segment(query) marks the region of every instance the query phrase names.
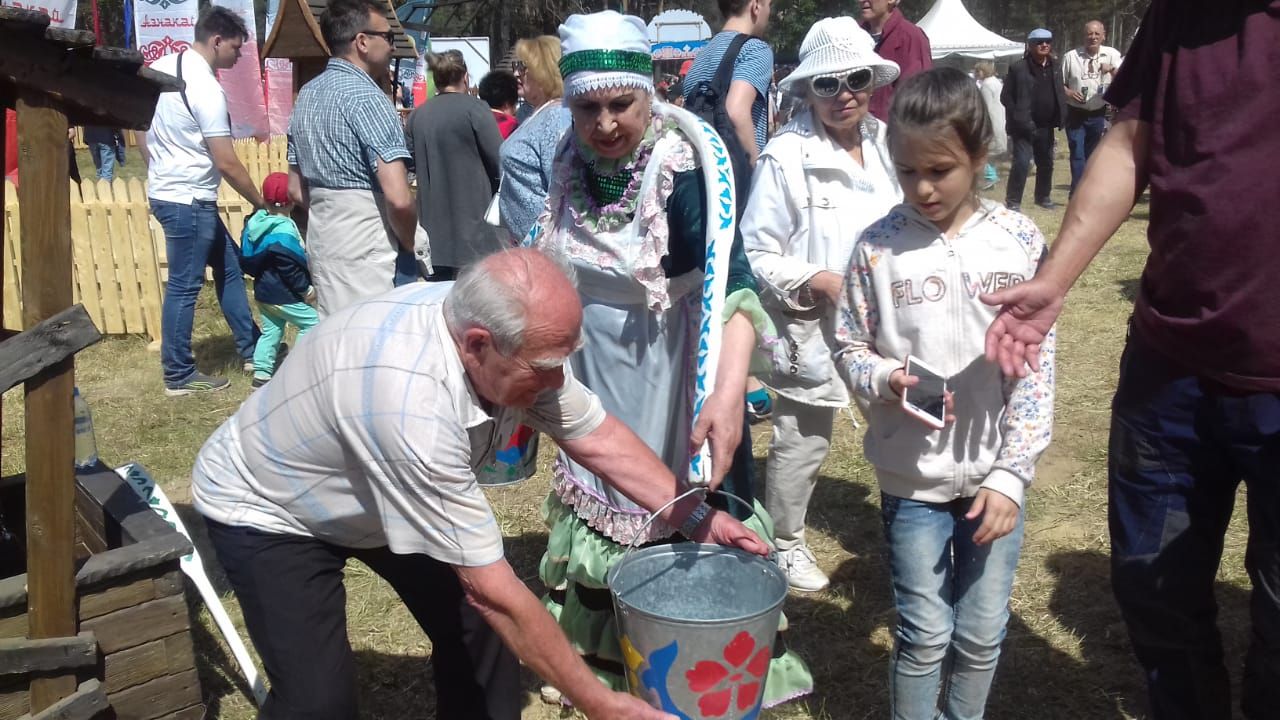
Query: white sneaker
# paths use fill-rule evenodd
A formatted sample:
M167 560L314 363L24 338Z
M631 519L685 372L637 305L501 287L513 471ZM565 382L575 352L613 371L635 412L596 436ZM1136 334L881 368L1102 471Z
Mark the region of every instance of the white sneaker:
M830 582L828 576L821 571L811 550L805 545L799 545L792 548L778 551L778 564L787 578L788 584L792 589L804 592L815 592L826 588Z

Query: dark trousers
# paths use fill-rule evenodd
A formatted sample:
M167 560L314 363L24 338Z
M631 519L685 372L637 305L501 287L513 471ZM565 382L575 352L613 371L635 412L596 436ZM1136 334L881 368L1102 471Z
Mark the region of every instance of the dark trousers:
M345 720L357 717L355 660L348 639L343 569L348 557L360 560L392 586L432 641L432 664L437 698L434 717L444 720L519 720L523 698L517 660L467 600L452 567L423 555L396 555L386 547L363 550L338 547L312 538L269 533L207 521L210 537L242 609L247 630L260 655L270 684L270 694L258 717L273 720Z
M1241 395L1204 381L1148 346L1134 332L1124 352L1112 416L1109 470L1109 520L1112 550L1112 583L1138 659L1146 674L1154 719L1219 720L1231 717L1230 687L1223 655L1213 586L1240 481L1246 484L1249 531L1245 566L1252 583L1250 602L1252 631L1245 661L1242 708L1247 719L1275 718L1280 706L1280 395L1265 393Z
M1006 197L1006 204L1021 204L1023 193L1033 157L1036 167L1035 194L1036 203L1050 200L1053 177L1053 157L1054 127L1036 128L1030 136L1017 135L1011 136L1013 158L1008 178Z
M1069 108L1065 131L1070 155L1071 183L1071 191L1074 192L1083 174L1088 159L1096 148L1107 129L1107 122L1105 112L1101 111L1090 113Z

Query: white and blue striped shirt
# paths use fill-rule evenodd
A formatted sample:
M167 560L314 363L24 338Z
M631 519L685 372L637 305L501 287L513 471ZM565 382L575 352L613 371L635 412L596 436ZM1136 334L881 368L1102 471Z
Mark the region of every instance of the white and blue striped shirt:
M270 383L256 392L208 439L194 463L192 495L198 512L220 523L275 533L309 536L346 548L387 547L396 554L421 553L451 565L482 566L502 558L502 533L475 477L475 470L489 463L522 422L561 440L581 437L595 430L606 417L598 399L570 376L558 391L546 391L529 410L498 408L486 412L471 385L442 315L443 300L453 283L417 283L357 303L326 319L301 339Z

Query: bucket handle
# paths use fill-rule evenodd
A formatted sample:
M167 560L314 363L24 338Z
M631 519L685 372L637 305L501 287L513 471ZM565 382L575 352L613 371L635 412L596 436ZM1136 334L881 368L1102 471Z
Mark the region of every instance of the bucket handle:
M622 560L625 560L630 553L639 547L636 543L639 538L643 536L660 514L685 498L695 494L709 495L713 493L732 499L748 509L752 516L760 518L753 505L740 497L726 491L717 489L713 490L703 486L695 486L677 495L662 506L648 515L645 521L629 541ZM777 553L768 539L762 539L771 546L767 559L772 562L776 562Z

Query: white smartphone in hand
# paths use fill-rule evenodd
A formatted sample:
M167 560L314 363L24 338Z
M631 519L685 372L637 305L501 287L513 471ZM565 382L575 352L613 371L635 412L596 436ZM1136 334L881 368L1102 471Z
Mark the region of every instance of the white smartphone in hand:
M946 380L941 373L914 357L908 356L904 365L905 375L918 377L918 384L904 389L901 400L902 410L935 429L944 429L946 422Z

